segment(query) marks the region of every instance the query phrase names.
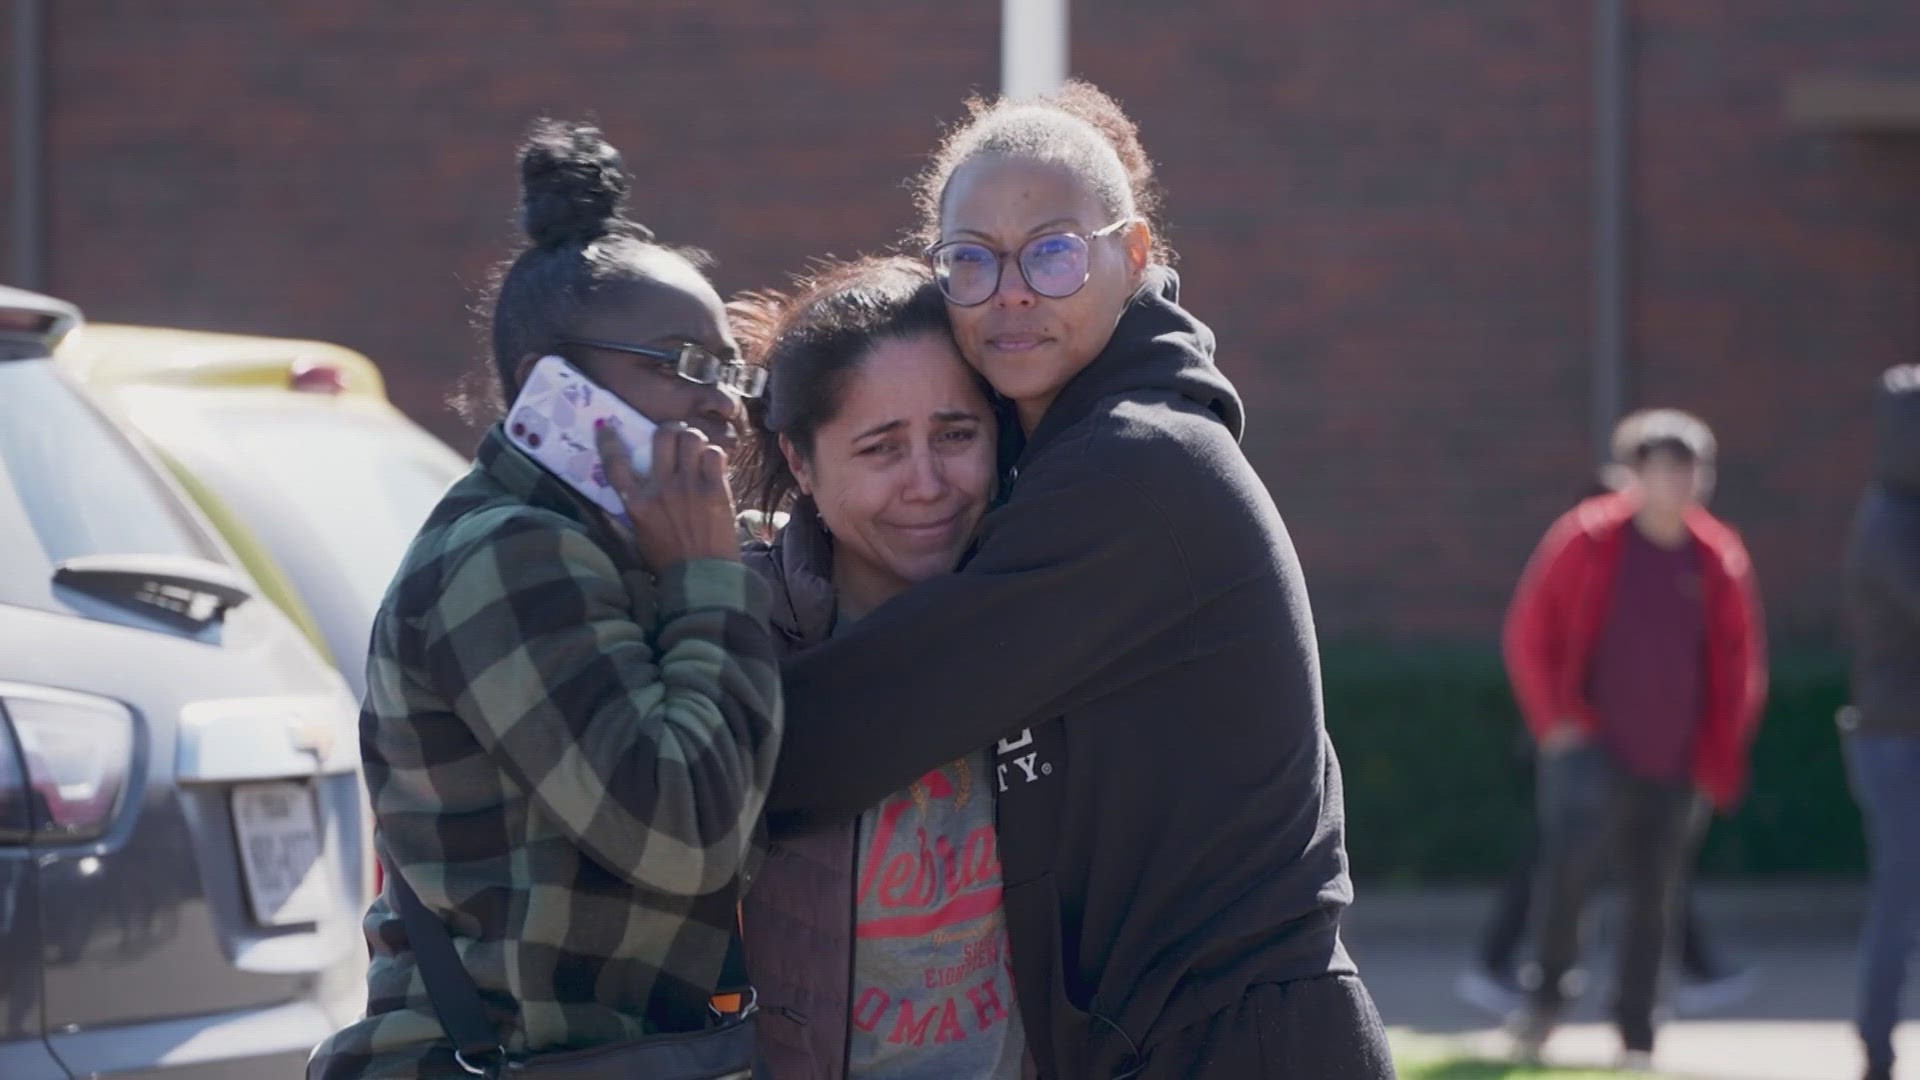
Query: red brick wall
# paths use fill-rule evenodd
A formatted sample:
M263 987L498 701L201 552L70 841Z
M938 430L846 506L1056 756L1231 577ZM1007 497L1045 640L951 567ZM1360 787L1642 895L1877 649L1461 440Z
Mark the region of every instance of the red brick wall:
M1075 25L1075 70L1117 91L1135 111L1163 167L1192 306L1217 324L1225 363L1255 404L1250 448L1288 516L1305 560L1324 634L1491 641L1514 576L1543 526L1588 482L1591 4L1435 5L1406 0L1276 4L1220 1L1196 9L1138 2L1108 5ZM1798 74L1920 74L1920 6L1887 0L1820 3L1725 1L1633 7L1630 404L1694 408L1716 426L1726 451L1717 506L1749 536L1778 636L1831 641L1838 616L1834 572L1866 461L1868 384L1882 366L1915 358L1920 314L1920 144L1797 135L1782 123L1783 89Z
M1213 3L1211 19L1143 2L1076 26L1077 70L1111 87L1137 114L1162 168L1191 306L1216 324L1224 363L1254 405L1249 447L1282 507L1304 558L1318 621L1325 636L1489 638L1520 561L1552 513L1578 490L1586 471L1587 40L1581 5L1528 3L1452 5L1367 0L1353 3Z
M51 285L101 317L329 337L368 351L388 368L401 404L445 435L469 440L440 403L477 354L463 308L512 238L513 140L532 115L597 113L638 172L637 210L664 237L713 249L723 289L768 284L812 254L878 248L908 222L901 184L968 90L997 80L997 5L853 0L803 14L770 2L575 2L547 5L468 0L436 18L410 13L428 5L205 2L190 17L133 0L62 0L53 16ZM1515 573L1542 527L1587 483L1590 5L1507 1L1445 6L1410 0L1203 0L1187 5L1110 0L1076 6L1073 68L1123 97L1162 163L1190 304L1220 331L1223 362L1254 406L1248 448L1283 506L1305 559L1324 636L1491 641ZM1914 354L1920 313L1920 153L1898 143L1797 135L1782 126L1781 94L1796 74L1920 71L1920 6L1888 0L1706 0L1682 5L1634 4L1631 399L1694 408L1716 425L1726 451L1719 507L1750 536L1778 635L1821 640L1834 628L1832 568L1865 461L1864 401L1870 373Z
M1872 380L1885 366L1920 359L1920 141L1803 135L1783 130L1783 83L1797 75L1888 74L1920 79L1920 4L1859 0L1723 0L1658 6L1666 15L1638 26L1640 119L1636 134L1635 384L1641 399L1697 409L1716 423L1724 445L1721 509L1748 532L1778 635L1826 636L1836 620L1840 554L1867 462L1871 433L1868 409Z
M0 282L12 285L13 250L13 224L11 210L13 171L12 148L14 109L14 80L10 77L0 78L0 149L0 198ZM11 67L14 47L13 20L9 11L8 17L0 18L0 61Z
M901 183L973 86L992 86L998 71L998 7L909 0L847 0L830 5L692 0L581 0L535 4L506 0L401 5L363 0L263 4L253 0L207 0L192 9L127 0L61 0L53 14L52 287L82 303L93 317L328 337L367 351L388 369L401 404L448 437L471 441L442 403L454 379L480 357L466 311L490 269L516 242L514 145L533 116L597 116L636 174L634 212L667 240L711 249L723 289L775 284L811 255L882 247L907 223L909 199Z

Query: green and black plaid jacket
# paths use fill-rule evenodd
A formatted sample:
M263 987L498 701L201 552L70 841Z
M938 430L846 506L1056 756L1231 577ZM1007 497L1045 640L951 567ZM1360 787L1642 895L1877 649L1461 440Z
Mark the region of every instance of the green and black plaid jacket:
M497 429L484 440L474 470L450 490L415 540L375 622L361 738L382 858L403 872L428 909L447 925L512 1054L581 1048L701 1025L726 952L742 875L780 745L780 689L762 580L736 562L711 559L649 573L606 519L510 445ZM328 1077L459 1076L407 945L401 918L383 894L364 920L371 953L367 1014L316 1050L316 1074Z

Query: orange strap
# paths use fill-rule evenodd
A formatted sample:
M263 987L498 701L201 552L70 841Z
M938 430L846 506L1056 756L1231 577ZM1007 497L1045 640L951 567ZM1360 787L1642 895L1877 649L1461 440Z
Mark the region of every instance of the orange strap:
M710 998L710 1006L719 1014L729 1016L737 1014L745 1007L746 999L744 994L737 992L715 993ZM736 906L736 925L737 931L741 924L741 909Z

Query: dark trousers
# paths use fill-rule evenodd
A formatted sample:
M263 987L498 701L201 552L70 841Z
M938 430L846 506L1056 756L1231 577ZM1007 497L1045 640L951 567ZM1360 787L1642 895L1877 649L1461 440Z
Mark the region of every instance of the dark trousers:
M1848 737L1846 749L1852 785L1864 818L1871 864L1871 900L1861 944L1858 1027L1871 1065L1891 1067L1894 1054L1892 1035L1899 1018L1899 1003L1909 955L1920 935L1920 736L1857 734Z
M1482 965L1492 973L1512 976L1530 920L1534 916L1535 881L1541 857L1539 832L1536 826L1521 856L1496 895L1494 907L1482 937L1480 953ZM1709 979L1721 973L1722 958L1711 944L1691 889L1683 885L1679 902L1679 919L1675 930L1681 970L1695 979Z
M1151 1049L1135 1080L1389 1080L1396 1076L1383 1025L1367 990L1358 976L1331 976L1251 987L1236 1005L1169 1035Z
M1565 1004L1562 982L1578 957L1582 917L1591 888L1610 868L1624 893L1626 920L1618 954L1614 1017L1627 1050L1652 1050L1654 1038L1653 1017L1659 978L1681 889L1706 817L1701 802L1689 785L1652 782L1624 774L1602 748L1590 744L1542 756L1538 783L1543 854L1539 959L1543 981L1535 993L1534 1008L1548 1016L1557 1015Z

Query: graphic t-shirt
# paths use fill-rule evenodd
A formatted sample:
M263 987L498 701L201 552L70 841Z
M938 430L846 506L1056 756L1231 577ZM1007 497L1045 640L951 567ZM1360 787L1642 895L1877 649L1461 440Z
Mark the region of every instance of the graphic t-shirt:
M1026 1042L1014 994L1005 922L989 757L984 751L934 771L861 816L856 874L856 926L849 1068L852 1080L951 1080L956 1077L1019 1080Z

